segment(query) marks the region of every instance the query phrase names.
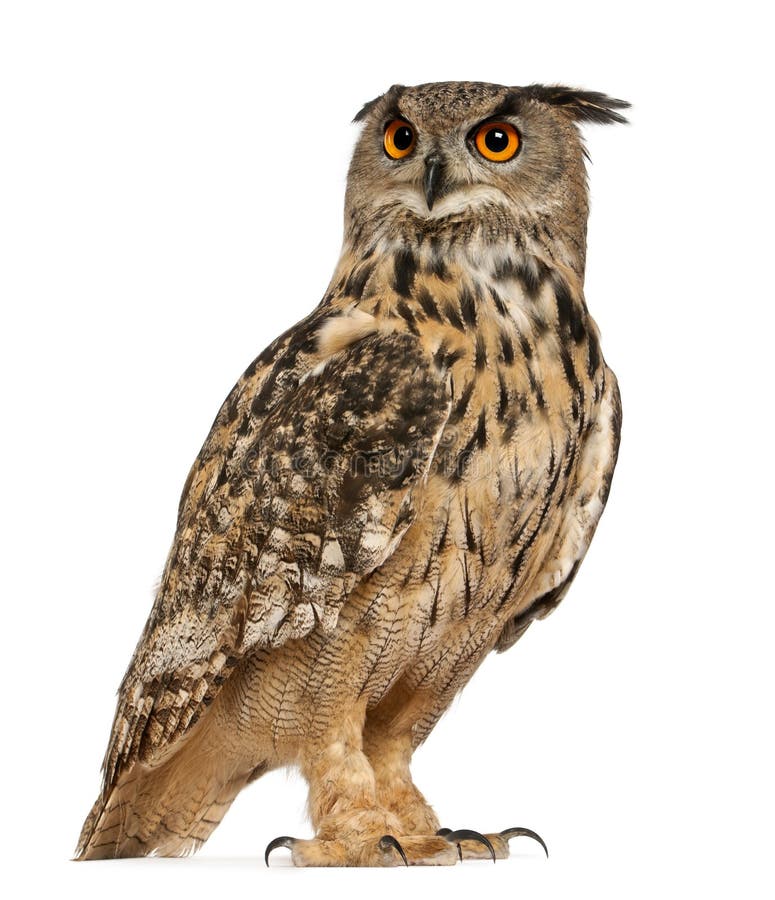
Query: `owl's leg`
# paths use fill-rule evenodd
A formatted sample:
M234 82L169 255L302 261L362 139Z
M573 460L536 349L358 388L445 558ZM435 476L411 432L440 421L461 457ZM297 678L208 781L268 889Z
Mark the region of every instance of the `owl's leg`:
M279 837L268 846L267 855L277 846L290 847L294 866L390 866L410 864L448 865L457 862L458 854L454 844L424 827L420 833L406 831L401 817L381 804L374 770L363 749L362 734L365 712L363 707L352 712L323 735L305 741L300 756L301 769L309 783L309 812L316 833L313 841Z
M432 697L422 697L416 693L406 692L400 683L386 699L368 716L364 733L364 750L374 771L376 794L379 804L400 819L405 833L416 834L434 834L443 837L456 845L460 859L506 859L509 855L509 839L519 836L527 836L539 842L547 853L546 846L538 834L527 828L512 828L496 833L482 834L470 829L440 829L437 816L413 782L410 771L410 763L417 739L411 724L419 720L432 721L440 716L441 711Z
M406 715L416 704L416 697L406 703L400 685L387 700L367 717L363 738L364 751L374 771L376 796L380 806L398 817L402 824L402 833L440 837L455 845L459 859L508 857L508 846L504 853L500 845L497 852L488 837L471 830L454 832L450 829L440 829L437 816L413 781L410 770L410 761L415 748L412 729L406 725L413 717ZM397 707L403 703L401 714L396 715Z
M387 729L368 721L364 734L364 750L374 771L376 796L381 806L400 818L405 833L416 834L435 834L439 829L439 821L435 813L413 781L410 772L410 763L413 750L410 734L391 734Z

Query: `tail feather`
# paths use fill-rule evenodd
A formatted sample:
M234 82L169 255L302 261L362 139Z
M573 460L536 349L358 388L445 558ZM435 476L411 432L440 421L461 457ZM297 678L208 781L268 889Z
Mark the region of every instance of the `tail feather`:
M97 800L83 827L75 857L80 860L137 857L153 855L164 856L183 856L195 852L207 839L220 822L242 786L232 784L210 803L206 803L193 814L190 808L190 798L177 797L169 799L180 802L180 809L169 808L166 803L144 795L127 801L127 793L122 785L117 785L106 802L101 797Z
M75 855L78 860L150 856L181 856L193 853L203 844L220 822L238 793L256 772L264 771L260 765L249 771L236 771L223 754L203 752L200 741L184 741L180 749L158 766L152 767L137 762L119 776L112 788L98 798L84 823Z

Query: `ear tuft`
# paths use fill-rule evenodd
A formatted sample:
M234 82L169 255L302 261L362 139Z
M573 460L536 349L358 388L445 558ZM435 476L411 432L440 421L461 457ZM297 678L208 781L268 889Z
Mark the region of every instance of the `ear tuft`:
M384 100L390 103L395 103L406 88L402 85L396 84L390 87L388 91L368 102L360 109L353 119L353 123L359 123L364 120L373 109Z
M374 107L377 105L384 95L381 95L376 98L364 104L362 108L357 112L352 121L354 123L359 123L364 120Z
M577 122L591 122L600 124L621 123L625 124L629 121L616 110L630 108L630 103L611 97L599 92L580 90L560 85L546 85L534 84L523 89L523 94L533 100L562 108Z

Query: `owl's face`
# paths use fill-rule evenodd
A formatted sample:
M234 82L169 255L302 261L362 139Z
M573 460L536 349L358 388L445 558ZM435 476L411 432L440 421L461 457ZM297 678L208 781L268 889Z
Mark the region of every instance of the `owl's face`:
M427 234L480 224L488 234L535 218L586 221L587 203L583 144L575 123L582 120L624 121L614 110L627 105L598 94L537 86L518 88L471 82L447 82L408 87L396 86L364 107L355 119L365 124L352 158L345 209L350 227L384 234L411 227Z

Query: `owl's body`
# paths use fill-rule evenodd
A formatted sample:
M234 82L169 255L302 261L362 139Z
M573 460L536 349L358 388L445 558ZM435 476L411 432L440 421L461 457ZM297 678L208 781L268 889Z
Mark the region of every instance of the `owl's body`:
M553 89L451 83L392 90L363 109L366 126L350 169L343 254L320 307L261 354L228 396L183 489L176 536L151 615L122 686L100 796L84 826L78 853L83 858L187 853L206 839L242 786L272 768L296 763L310 783L310 811L317 839L286 842L297 864L375 864L455 862L459 850L437 831L439 822L410 779L409 758L490 650L504 650L559 602L576 573L605 504L618 446L620 407L615 377L605 364L582 294L587 197L576 120L619 120L608 97ZM521 146L513 161L477 161L470 129L495 120L515 124ZM411 151L395 159L384 135L393 121L413 132ZM507 838L488 836L497 856L507 855ZM463 839L466 856L483 852L482 846Z

